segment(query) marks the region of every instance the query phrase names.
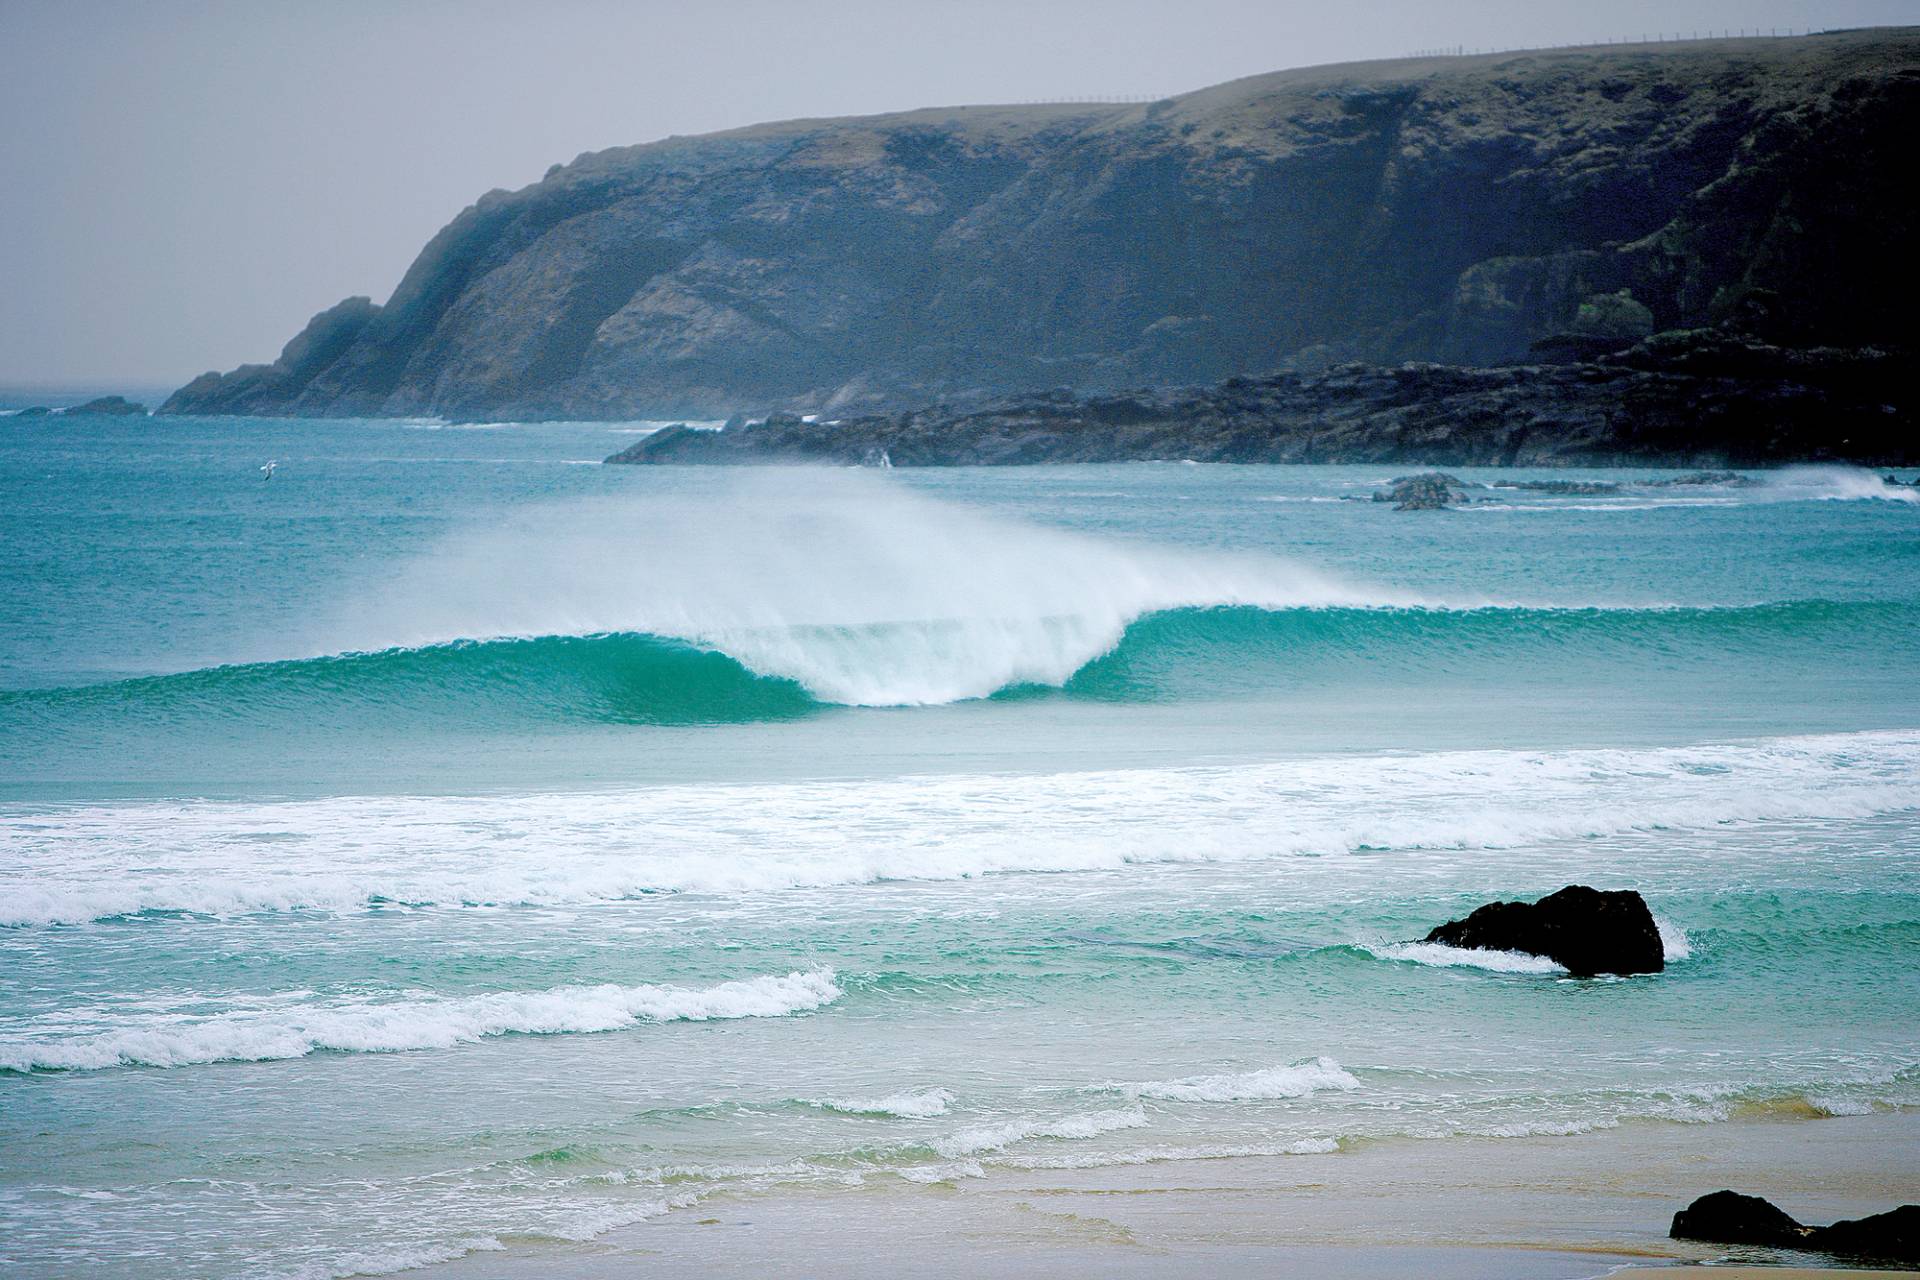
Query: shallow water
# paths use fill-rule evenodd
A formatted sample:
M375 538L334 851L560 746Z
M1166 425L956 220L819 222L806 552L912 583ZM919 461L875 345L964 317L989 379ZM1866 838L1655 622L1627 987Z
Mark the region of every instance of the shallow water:
M1601 497L1496 489L1464 511L1409 514L1361 501L1391 469L1137 466L880 473L599 468L640 426L148 421L14 425L0 422L0 1106L0 1260L38 1274L335 1275L391 1270L503 1244L584 1239L730 1191L991 1178L999 1171L1232 1155L1329 1156L1367 1137L1578 1133L1642 1117L1701 1124L1750 1113L1816 1116L1920 1105L1920 706L1920 504L1859 471L1767 472L1753 486L1652 486L1655 473L1554 473L1623 483ZM1534 961L1406 945L1489 896L1536 895L1574 880L1642 890L1663 922L1672 964L1659 978L1578 983Z

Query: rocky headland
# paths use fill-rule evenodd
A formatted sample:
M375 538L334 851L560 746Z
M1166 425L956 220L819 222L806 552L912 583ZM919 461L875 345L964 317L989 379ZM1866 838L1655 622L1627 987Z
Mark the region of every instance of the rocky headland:
M31 406L15 411L10 417L23 419L43 417L108 417L147 416L149 412L147 407L118 395L107 395L71 407L55 409L40 405Z
M1786 349L1718 331L1663 333L1590 362L1482 368L1417 363L1388 368L1351 364L1315 374L1285 373L1202 386L1087 395L1060 390L957 405L811 421L788 412L719 429L666 427L607 460L624 464L735 464L781 462L914 466L1108 462L1143 460L1258 463L1375 463L1438 466L1605 466L1750 467L1816 459L1908 467L1920 461L1905 354L1873 349Z
M1912 340L1915 213L1903 189L1920 100L1920 30L1900 28L1771 39L1690 42L1354 64L1266 74L1148 104L938 108L860 119L795 121L584 155L523 190L489 192L433 238L385 305L354 297L322 313L271 363L204 375L168 398L162 412L267 415L439 415L456 419L721 417L771 409L859 421L896 462L1182 456L1286 460L1417 457L1438 462L1696 458L1704 465L1790 456L1899 457L1878 447L1885 421L1819 372L1855 360L1868 366ZM1608 360L1652 334L1723 326L1806 363L1804 377ZM1183 441L1169 423L1191 408L1202 423ZM963 428L950 446L926 438L940 425Z

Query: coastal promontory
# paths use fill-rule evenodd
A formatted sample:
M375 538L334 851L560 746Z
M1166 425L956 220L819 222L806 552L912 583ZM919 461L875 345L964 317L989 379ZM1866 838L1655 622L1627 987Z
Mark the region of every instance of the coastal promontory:
M775 410L843 416L1070 388L1082 395L1276 376L1312 380L1338 368L1579 366L1663 332L1723 326L1779 349L1895 349L1910 341L1915 303L1913 203L1904 192L1920 98L1920 30L1884 29L1789 38L1686 42L1377 62L1276 72L1150 103L952 107L857 119L792 121L584 155L523 190L486 194L431 240L385 305L354 297L320 314L274 362L196 378L163 405L163 413L571 418L710 417Z

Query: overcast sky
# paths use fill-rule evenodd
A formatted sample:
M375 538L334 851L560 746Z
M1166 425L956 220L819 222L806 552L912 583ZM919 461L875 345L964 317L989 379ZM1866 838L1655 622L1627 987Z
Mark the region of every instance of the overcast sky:
M1920 0L1360 0L1306 5L1290 0L625 0L472 0L0 0L0 384L174 384L205 370L270 359L312 313L352 293L384 300L426 239L487 188L522 186L583 151L782 118L871 113L927 105L1177 92L1287 66L1388 57L1435 45L1532 46L1717 28L1830 27L1920 22Z

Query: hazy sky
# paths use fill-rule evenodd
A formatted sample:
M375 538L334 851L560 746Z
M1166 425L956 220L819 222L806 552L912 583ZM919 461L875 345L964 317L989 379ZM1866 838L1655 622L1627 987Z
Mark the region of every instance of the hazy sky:
M1854 26L1920 22L1920 0L1355 0L1304 4L1289 0L986 0L543 0L539 3L428 0L0 0L0 383L178 383L203 370L271 359L311 313L355 292L383 301L426 239L487 188L522 186L578 152L780 118L870 113L926 105L1128 94L1164 95L1286 66L1386 57L1436 45L1533 46L1715 28Z

